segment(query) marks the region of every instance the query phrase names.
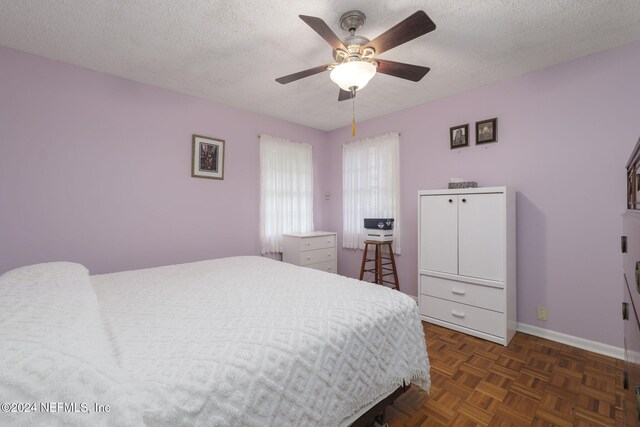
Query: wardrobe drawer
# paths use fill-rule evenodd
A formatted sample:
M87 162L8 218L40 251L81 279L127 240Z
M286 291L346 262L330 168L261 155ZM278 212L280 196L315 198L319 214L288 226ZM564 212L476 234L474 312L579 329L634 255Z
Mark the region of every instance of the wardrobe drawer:
M337 264L336 260L331 260L333 261L328 261L320 263L308 265L306 267L323 271L333 273L337 273Z
M335 248L330 248L328 249L322 249L312 250L300 252L299 257L299 265L304 266L323 262L327 261L331 261L336 259L336 252Z
M433 318L496 336L504 338L505 324L505 318L503 314L497 312L425 295L420 295L420 306L421 314Z
M326 235L328 236L308 237L300 239L300 251L317 250L315 249L331 248L336 246L336 235Z
M504 299L505 301L504 289L450 280L433 276L421 275L420 280L421 295L426 295L474 306L500 312L504 312Z

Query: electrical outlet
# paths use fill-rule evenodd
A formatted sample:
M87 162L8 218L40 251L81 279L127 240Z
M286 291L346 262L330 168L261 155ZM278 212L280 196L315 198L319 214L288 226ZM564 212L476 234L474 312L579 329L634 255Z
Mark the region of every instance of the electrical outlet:
M547 307L537 307L537 318L538 320L547 321L548 319Z

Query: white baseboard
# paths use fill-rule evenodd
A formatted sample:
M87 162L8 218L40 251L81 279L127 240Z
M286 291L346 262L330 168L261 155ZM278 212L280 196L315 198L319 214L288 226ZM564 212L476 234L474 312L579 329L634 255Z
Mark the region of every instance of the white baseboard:
M622 348L589 340L534 326L517 322L517 331L575 347L622 360L624 359L624 349Z

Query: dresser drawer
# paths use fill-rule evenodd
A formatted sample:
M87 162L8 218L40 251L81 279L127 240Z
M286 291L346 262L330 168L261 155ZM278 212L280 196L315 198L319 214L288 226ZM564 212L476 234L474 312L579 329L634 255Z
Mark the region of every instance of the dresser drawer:
M323 271L333 273L337 273L337 264L336 260L331 260L333 261L326 261L321 263L306 265L306 267Z
M304 251L336 247L336 235L325 235L327 236L309 237L300 239L300 246L299 250Z
M496 336L504 338L503 334L506 329L504 315L501 313L446 300L421 294L420 299L420 309L422 315L430 317L464 327Z
M504 312L504 289L450 280L442 278L425 275L420 275L420 291L422 295L430 296L474 306L500 312Z
M331 248L327 249L320 249L301 252L299 254L299 264L297 265L306 266L312 264L335 260L336 258L336 252L335 248Z

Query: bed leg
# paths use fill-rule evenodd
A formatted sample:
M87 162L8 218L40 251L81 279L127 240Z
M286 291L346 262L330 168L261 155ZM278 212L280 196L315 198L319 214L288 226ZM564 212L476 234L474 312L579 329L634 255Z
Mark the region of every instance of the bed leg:
M380 414L375 417L374 420L373 426L376 427L388 427L388 425L389 424L385 423L385 410L383 410Z

